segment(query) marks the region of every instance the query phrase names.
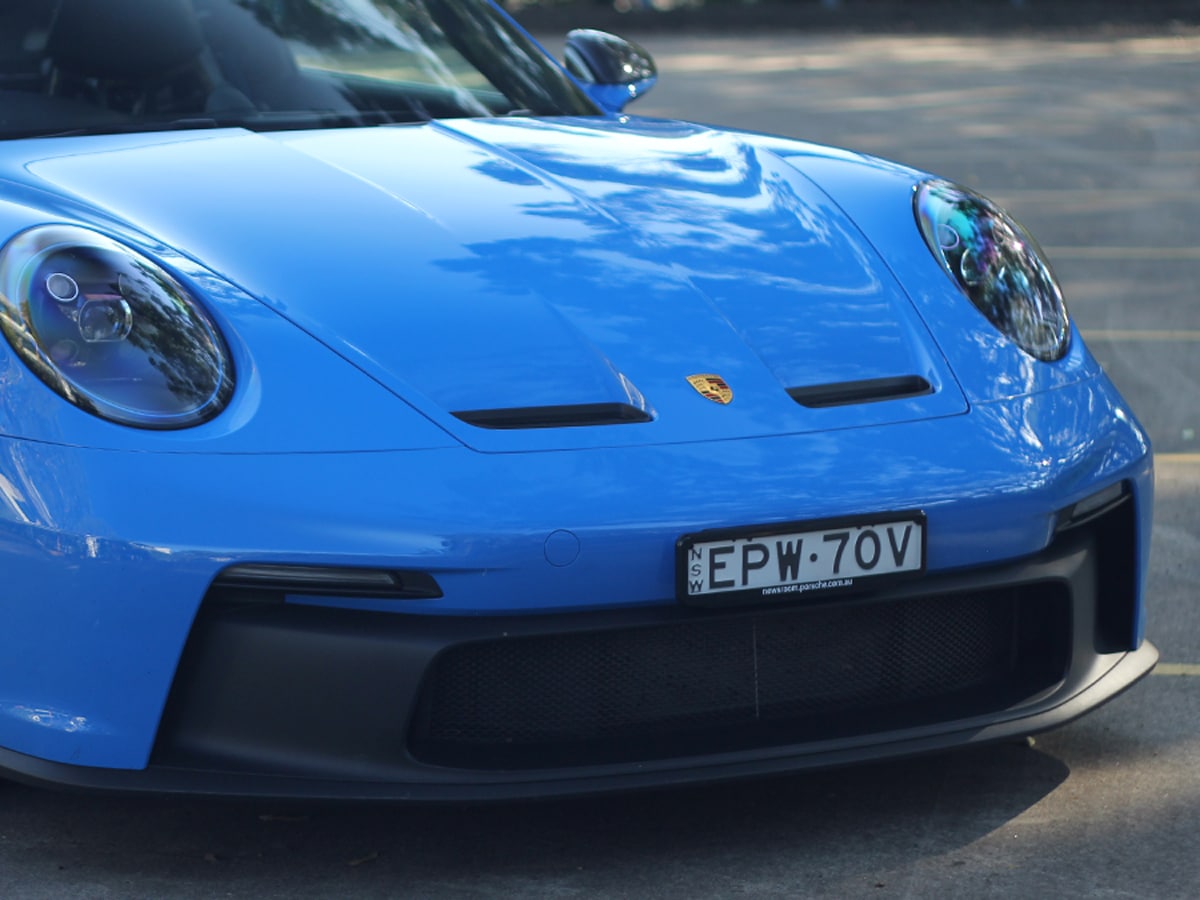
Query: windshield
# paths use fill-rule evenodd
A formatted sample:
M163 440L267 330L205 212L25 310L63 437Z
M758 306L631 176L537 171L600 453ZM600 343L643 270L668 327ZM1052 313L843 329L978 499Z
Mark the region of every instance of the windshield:
M535 44L485 0L56 0L37 0L0 6L0 138L240 125L255 130L318 127L347 127L478 116L596 114L594 105Z

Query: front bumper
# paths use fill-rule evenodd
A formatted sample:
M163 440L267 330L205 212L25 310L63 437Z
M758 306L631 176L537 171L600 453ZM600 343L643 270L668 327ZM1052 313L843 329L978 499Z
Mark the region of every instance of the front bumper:
M968 416L741 441L545 453L488 454L459 449L330 454L127 453L0 438L0 560L5 621L0 640L0 766L31 778L137 789L359 796L496 796L564 792L794 768L942 746L1050 727L1111 696L1149 668L1154 652L1142 646L1144 582L1152 508L1152 462L1146 437L1102 376L1054 392L978 406ZM547 641L571 662L592 634L626 633L633 642L655 629L710 628L700 636L772 626L756 613L684 612L674 604L675 540L694 530L918 508L927 512L928 577L910 586L938 597L975 589L954 580L970 575L997 589L1074 535L1057 531L1067 510L1120 484L1126 486L1125 524L1093 556L1119 561L1097 578L1097 593L1072 589L1057 671L1016 696L980 693L977 706L941 715L938 694L905 696L930 713L879 726L867 702L854 728L781 713L765 727L775 734L730 746L706 739L704 723L641 745L633 756L590 758L570 748L572 735L551 721L548 741L512 761L445 744L446 719L424 744L411 732L431 665L465 645L497 645L500 634ZM437 582L443 596L380 601L335 597L239 606L215 589L223 571L251 565L379 568L425 573ZM911 596L892 591L844 603L882 610ZM746 730L724 717L738 706L718 701L710 732ZM618 729L583 741L637 744ZM492 671L492 688L513 678L511 661ZM768 703L773 711L797 700L786 691ZM979 676L994 686L1007 684L998 668ZM548 699L535 694L507 709L531 708ZM221 704L245 694L248 713ZM810 607L794 607L803 633ZM576 671L568 682L609 676ZM932 655L940 648L936 634L922 645ZM784 643L783 656L808 654ZM579 633L583 644L553 637Z
M74 767L3 752L0 764L26 779L117 790L322 798L438 800L552 796L790 771L896 756L1025 735L1063 724L1124 690L1153 667L1158 654L1148 642L1134 650L1135 593L1128 591L1135 504L1128 498L1106 514L1060 533L1045 552L1014 563L936 576L882 593L815 604L728 612L667 608L500 618L413 617L288 603L218 590L210 591L184 654L148 769L138 771Z

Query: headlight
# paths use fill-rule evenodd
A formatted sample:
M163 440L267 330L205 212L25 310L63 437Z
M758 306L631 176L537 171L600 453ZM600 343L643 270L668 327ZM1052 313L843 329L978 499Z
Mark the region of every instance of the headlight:
M74 226L40 226L17 235L0 250L0 329L29 368L60 395L85 410L118 423L152 429L184 428L209 420L223 409L233 392L234 374L229 352L214 322L183 286L150 259L100 234Z
M953 280L993 325L1033 357L1047 362L1062 358L1069 344L1069 318L1060 288L1034 240L1023 227L987 199L945 181L928 181L917 187L914 202L917 221L928 246Z

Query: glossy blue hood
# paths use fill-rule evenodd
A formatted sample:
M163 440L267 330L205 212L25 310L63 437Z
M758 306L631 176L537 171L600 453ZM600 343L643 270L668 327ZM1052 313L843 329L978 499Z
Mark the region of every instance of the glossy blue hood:
M33 177L119 216L241 286L472 446L496 450L731 438L907 420L963 412L967 405L919 317L885 265L845 215L797 169L742 135L659 121L499 119L352 130L271 134L225 131L112 139L85 155L47 156L27 166ZM643 410L653 421L641 424L499 432L463 423L455 412L594 406ZM912 376L926 379L935 390L927 396L814 410L792 401L787 389ZM712 373L726 380L735 398L726 408L704 399L688 384L687 375Z

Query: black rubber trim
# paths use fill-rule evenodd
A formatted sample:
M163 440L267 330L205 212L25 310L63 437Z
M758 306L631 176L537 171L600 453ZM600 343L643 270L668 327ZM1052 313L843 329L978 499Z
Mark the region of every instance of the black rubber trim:
M933 393L933 389L929 382L921 376L909 375L832 383L828 384L789 388L787 392L797 403L809 408L823 408L877 402L921 396Z
M592 403L583 404L488 409L453 412L455 417L468 424L478 427L496 430L511 430L634 424L653 421L653 417L644 410L626 403Z

